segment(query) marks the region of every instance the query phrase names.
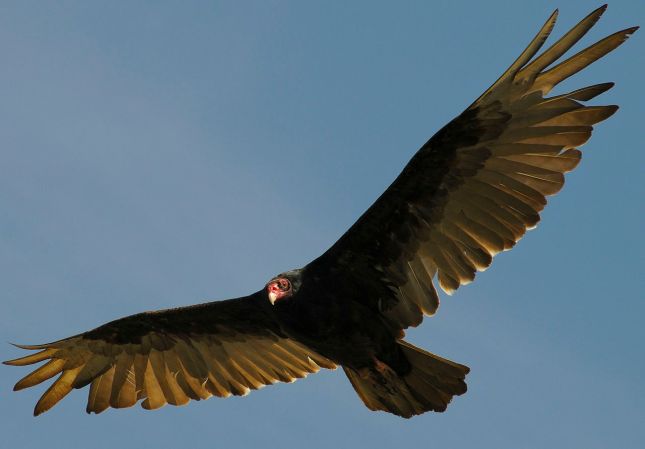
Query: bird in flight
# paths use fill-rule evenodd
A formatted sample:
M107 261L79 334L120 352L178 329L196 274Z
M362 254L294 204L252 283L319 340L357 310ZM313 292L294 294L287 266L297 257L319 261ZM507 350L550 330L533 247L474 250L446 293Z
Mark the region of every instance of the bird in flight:
M167 404L178 405L215 396L243 395L269 384L294 381L320 369L341 366L362 402L371 410L381 410L407 418L429 411L444 412L453 396L465 393L468 367L420 349L403 340L405 328L418 326L425 315L434 316L440 303L433 279L449 295L491 265L494 254L511 249L527 230L536 226L547 198L563 187L565 173L574 169L582 157L579 148L591 137L592 126L614 114L618 106L587 106L583 104L613 87L613 83L596 84L559 95L547 96L555 86L621 45L638 27L618 31L561 62L562 56L589 31L606 9L606 5L595 10L542 53L538 53L556 23L556 9L515 62L474 103L435 134L416 153L397 178L335 244L307 266L274 276L259 291L244 297L172 309L146 312L115 320L87 332L47 344L15 346L37 352L3 363L16 366L47 362L17 382L13 390L28 388L59 375L35 405L34 416L49 410L72 390L90 385L87 413L132 406L139 401L144 409L156 409Z

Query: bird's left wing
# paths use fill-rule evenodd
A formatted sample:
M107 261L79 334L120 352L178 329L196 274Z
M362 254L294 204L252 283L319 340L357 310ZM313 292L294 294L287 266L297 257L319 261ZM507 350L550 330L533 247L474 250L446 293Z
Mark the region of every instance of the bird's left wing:
M544 52L534 58L554 26L557 12L553 13L533 40L513 64L481 97L428 141L414 156L390 187L328 251L311 264L312 269L332 270L336 278L344 277L345 283L362 292L362 300L369 306L379 311L396 327L418 326L424 314L431 315L437 310L438 298L432 280L436 274L440 287L448 293L473 280L476 272L488 268L495 254L510 248L539 221L539 213L546 205L546 196L556 194L564 184L564 173L574 169L582 156L578 148L590 138L593 125L607 118L617 110L617 106L586 106L582 104L612 87L612 83L594 85L556 96L546 97L553 87L619 46L637 27L626 29L611 35L565 60L554 65L593 25L605 10L605 5L590 14Z
M179 405L213 396L245 395L251 390L279 381L290 382L317 371L322 367L334 369L335 364L303 345L283 335L270 312L264 308L256 295L181 308L141 313L111 322L85 333L48 344L36 345L16 345L23 349L40 351L21 358L3 362L8 365L21 366L46 361L43 365L19 381L13 390L19 390L36 385L55 376L60 375L41 397L34 410L36 416L50 409L71 391L91 384L86 412L100 413L109 407L119 408L130 407L140 400L144 409L156 409L166 404Z

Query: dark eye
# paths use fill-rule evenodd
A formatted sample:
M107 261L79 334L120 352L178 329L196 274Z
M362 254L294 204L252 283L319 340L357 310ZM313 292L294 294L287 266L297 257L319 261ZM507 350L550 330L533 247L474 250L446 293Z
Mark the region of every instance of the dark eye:
M284 279L282 279L279 281L279 285L281 289L281 290L285 291L289 289L290 288L290 284L288 280Z

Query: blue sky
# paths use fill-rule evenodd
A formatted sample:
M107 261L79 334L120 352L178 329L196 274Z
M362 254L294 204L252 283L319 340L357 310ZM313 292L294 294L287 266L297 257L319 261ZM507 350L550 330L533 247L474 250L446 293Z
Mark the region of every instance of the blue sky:
M305 264L330 246L391 182L421 143L474 100L515 58L555 7L561 7L557 36L599 5L591 2L499 1L479 2L159 2L3 2L0 6L0 85L0 233L0 342L38 343L63 338L131 313L247 294L260 288L273 274ZM641 31L618 50L563 85L559 91L612 80L618 84L595 104L619 104L622 110L596 129L578 169L543 214L543 222L510 252L498 256L491 269L451 298L443 297L439 313L408 334L412 342L471 367L468 394L456 399L445 414L427 414L408 421L366 410L341 372L323 372L289 385L274 385L243 398L208 401L147 412L138 407L89 416L84 411L87 390L74 392L50 412L36 419L30 415L43 386L13 394L10 388L27 370L0 366L0 419L5 447L86 447L185 446L193 448L310 447L572 448L637 448L645 438L645 354L643 258L643 79L645 47ZM645 7L641 1L612 1L606 14L583 42L588 44L624 27L645 23ZM0 359L14 358L19 352L5 343Z

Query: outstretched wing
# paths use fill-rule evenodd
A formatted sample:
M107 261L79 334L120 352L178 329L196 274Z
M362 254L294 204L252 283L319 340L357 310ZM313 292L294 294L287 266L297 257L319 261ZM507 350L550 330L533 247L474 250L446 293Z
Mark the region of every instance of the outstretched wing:
M48 361L18 382L13 389L18 390L36 385L56 375L60 375L39 400L33 414L38 415L50 409L73 389L91 384L86 412L100 413L109 407L119 408L128 407L143 399L142 408L155 409L167 404L183 405L192 400L206 399L212 396L246 395L251 390L279 381L290 382L322 368L336 368L332 362L299 343L283 335L271 314L256 295L182 308L142 313L117 320L85 333L48 344L18 347L39 352L3 363L20 366Z
M474 279L476 271L483 271L490 265L495 254L513 247L520 238L540 221L539 213L546 205L546 196L556 194L563 186L565 173L575 168L582 156L578 148L590 138L593 125L609 117L617 110L617 106L586 106L582 104L612 87L612 83L594 85L556 96L546 97L553 87L619 46L637 27L629 28L611 35L565 60L554 65L594 24L606 9L605 5L590 14L543 53L533 58L549 35L556 21L557 11L553 13L537 35L514 63L481 97L422 146L389 188L331 248L310 266L334 271L336 276L349 276L362 281L363 301L379 311L394 325L402 328L419 325L424 314L433 315L439 302L432 280L436 274L442 289L449 294Z

